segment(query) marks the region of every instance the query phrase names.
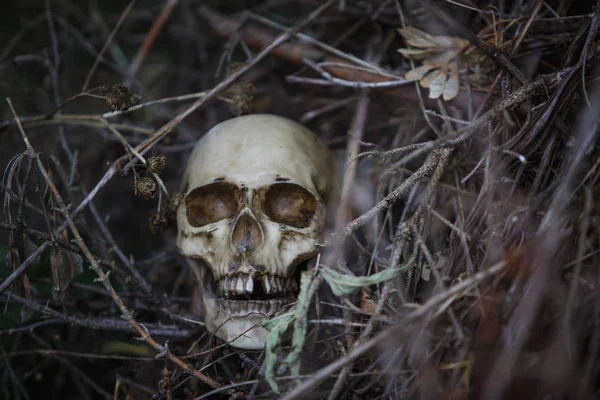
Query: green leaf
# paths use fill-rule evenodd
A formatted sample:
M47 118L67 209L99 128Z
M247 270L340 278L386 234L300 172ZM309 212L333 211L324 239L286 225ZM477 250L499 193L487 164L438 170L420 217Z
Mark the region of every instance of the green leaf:
M307 315L306 311L310 300L310 293L309 288L315 277L313 271L304 271L301 277L300 290L295 309L287 313L267 321L263 323L263 326L270 331L266 342L265 351L265 379L276 393L280 393L277 383L275 381L275 367L277 363L277 357L281 350L281 346L286 333L293 323L293 338L291 350L277 372L281 375L288 365L293 376L298 376L300 371L301 361L300 357L306 336L307 326Z
M275 366L277 362L277 357L281 348L281 343L286 332L293 322L295 316L293 311L289 312L264 322L263 326L270 331L265 346L265 379L276 393L280 393L277 383L275 381Z
M283 363L282 368L286 365L289 365L292 375L297 377L300 373L300 369L301 361L300 357L305 341L308 322L307 321L307 311L311 298L309 288L315 277L314 273L310 270L308 271L303 271L301 277L301 289L298 297L295 311L294 332L291 351L290 352Z
M357 276L350 274L343 274L331 268L325 266L321 269L321 273L329 285L336 296L348 295L363 287L369 286L383 282L393 278L401 272L409 268L412 264L414 260L413 256L405 265L394 268L389 268L369 276Z

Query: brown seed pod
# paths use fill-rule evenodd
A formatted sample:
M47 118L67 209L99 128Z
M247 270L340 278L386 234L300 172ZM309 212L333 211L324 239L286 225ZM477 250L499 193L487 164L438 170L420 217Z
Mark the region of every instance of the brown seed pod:
M180 192L174 192L167 203L165 212L169 218L175 218L176 214L178 208L180 203L184 197L184 193Z
M169 369L165 367L161 372L161 376L162 378L159 382L159 386L163 391L164 398L167 400L173 400L173 381L171 377L173 373Z
M227 96L230 100L230 108L235 115L240 115L249 113L252 108L252 102L254 98L255 91L255 87L252 82L245 80L239 80L227 90ZM234 62L229 65L229 73L230 75L236 72L244 63Z
M123 111L128 109L139 103L143 97L131 91L128 87L123 84L113 84L104 87L104 94L107 107L112 111Z
M160 174L165 171L166 165L166 160L165 156L161 155L152 155L147 159L147 163L146 168L147 172L152 173Z
M242 80L231 87L227 92L230 98L231 102L230 106L232 111L236 115L241 115L250 112L254 96L255 88L253 84L248 81Z
M149 177L143 177L136 180L135 185L135 192L136 196L141 197L147 199L151 199L155 197L157 192L157 184L153 178Z
M168 229L169 225L168 220L163 210L158 211L154 211L151 215L149 221L149 228L152 233L156 233Z

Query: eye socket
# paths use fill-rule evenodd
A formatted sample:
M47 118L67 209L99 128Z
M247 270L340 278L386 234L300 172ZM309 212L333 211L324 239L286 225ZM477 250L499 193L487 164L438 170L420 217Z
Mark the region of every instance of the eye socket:
M279 183L271 186L268 190L265 197L264 210L265 214L272 220L278 223L284 224L299 228L307 227L310 223L312 218L317 212L318 200L311 192L295 184Z
M186 216L189 224L194 227L199 227L225 219L233 217L239 209L239 205L238 201L239 195L239 189L234 185L224 182L219 182L206 185L193 189L185 198Z

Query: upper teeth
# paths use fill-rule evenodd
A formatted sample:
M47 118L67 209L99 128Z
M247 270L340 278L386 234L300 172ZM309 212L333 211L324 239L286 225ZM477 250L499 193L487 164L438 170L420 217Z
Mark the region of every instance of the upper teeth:
M267 294L293 292L298 289L296 282L293 278L284 278L264 275L254 278L252 276L244 275L239 275L235 276L222 278L218 283L220 293L227 297L234 295L250 294L254 293L254 279L260 280L264 293Z
M244 292L245 292L245 290L242 278L237 277L236 280L235 291L239 293Z

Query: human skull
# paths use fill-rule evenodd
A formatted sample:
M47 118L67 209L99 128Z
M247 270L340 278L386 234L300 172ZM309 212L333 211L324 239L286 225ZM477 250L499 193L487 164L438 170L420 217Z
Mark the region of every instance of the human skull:
M334 160L328 148L310 130L295 122L275 115L257 114L234 118L218 124L202 137L191 154L182 184L183 199L177 210L177 248L188 260L198 283L198 298L207 330L238 348L259 349L264 346L268 331L260 325L265 319L296 299L298 288L296 271L301 263L314 259L323 242L326 206L337 193L337 184Z

